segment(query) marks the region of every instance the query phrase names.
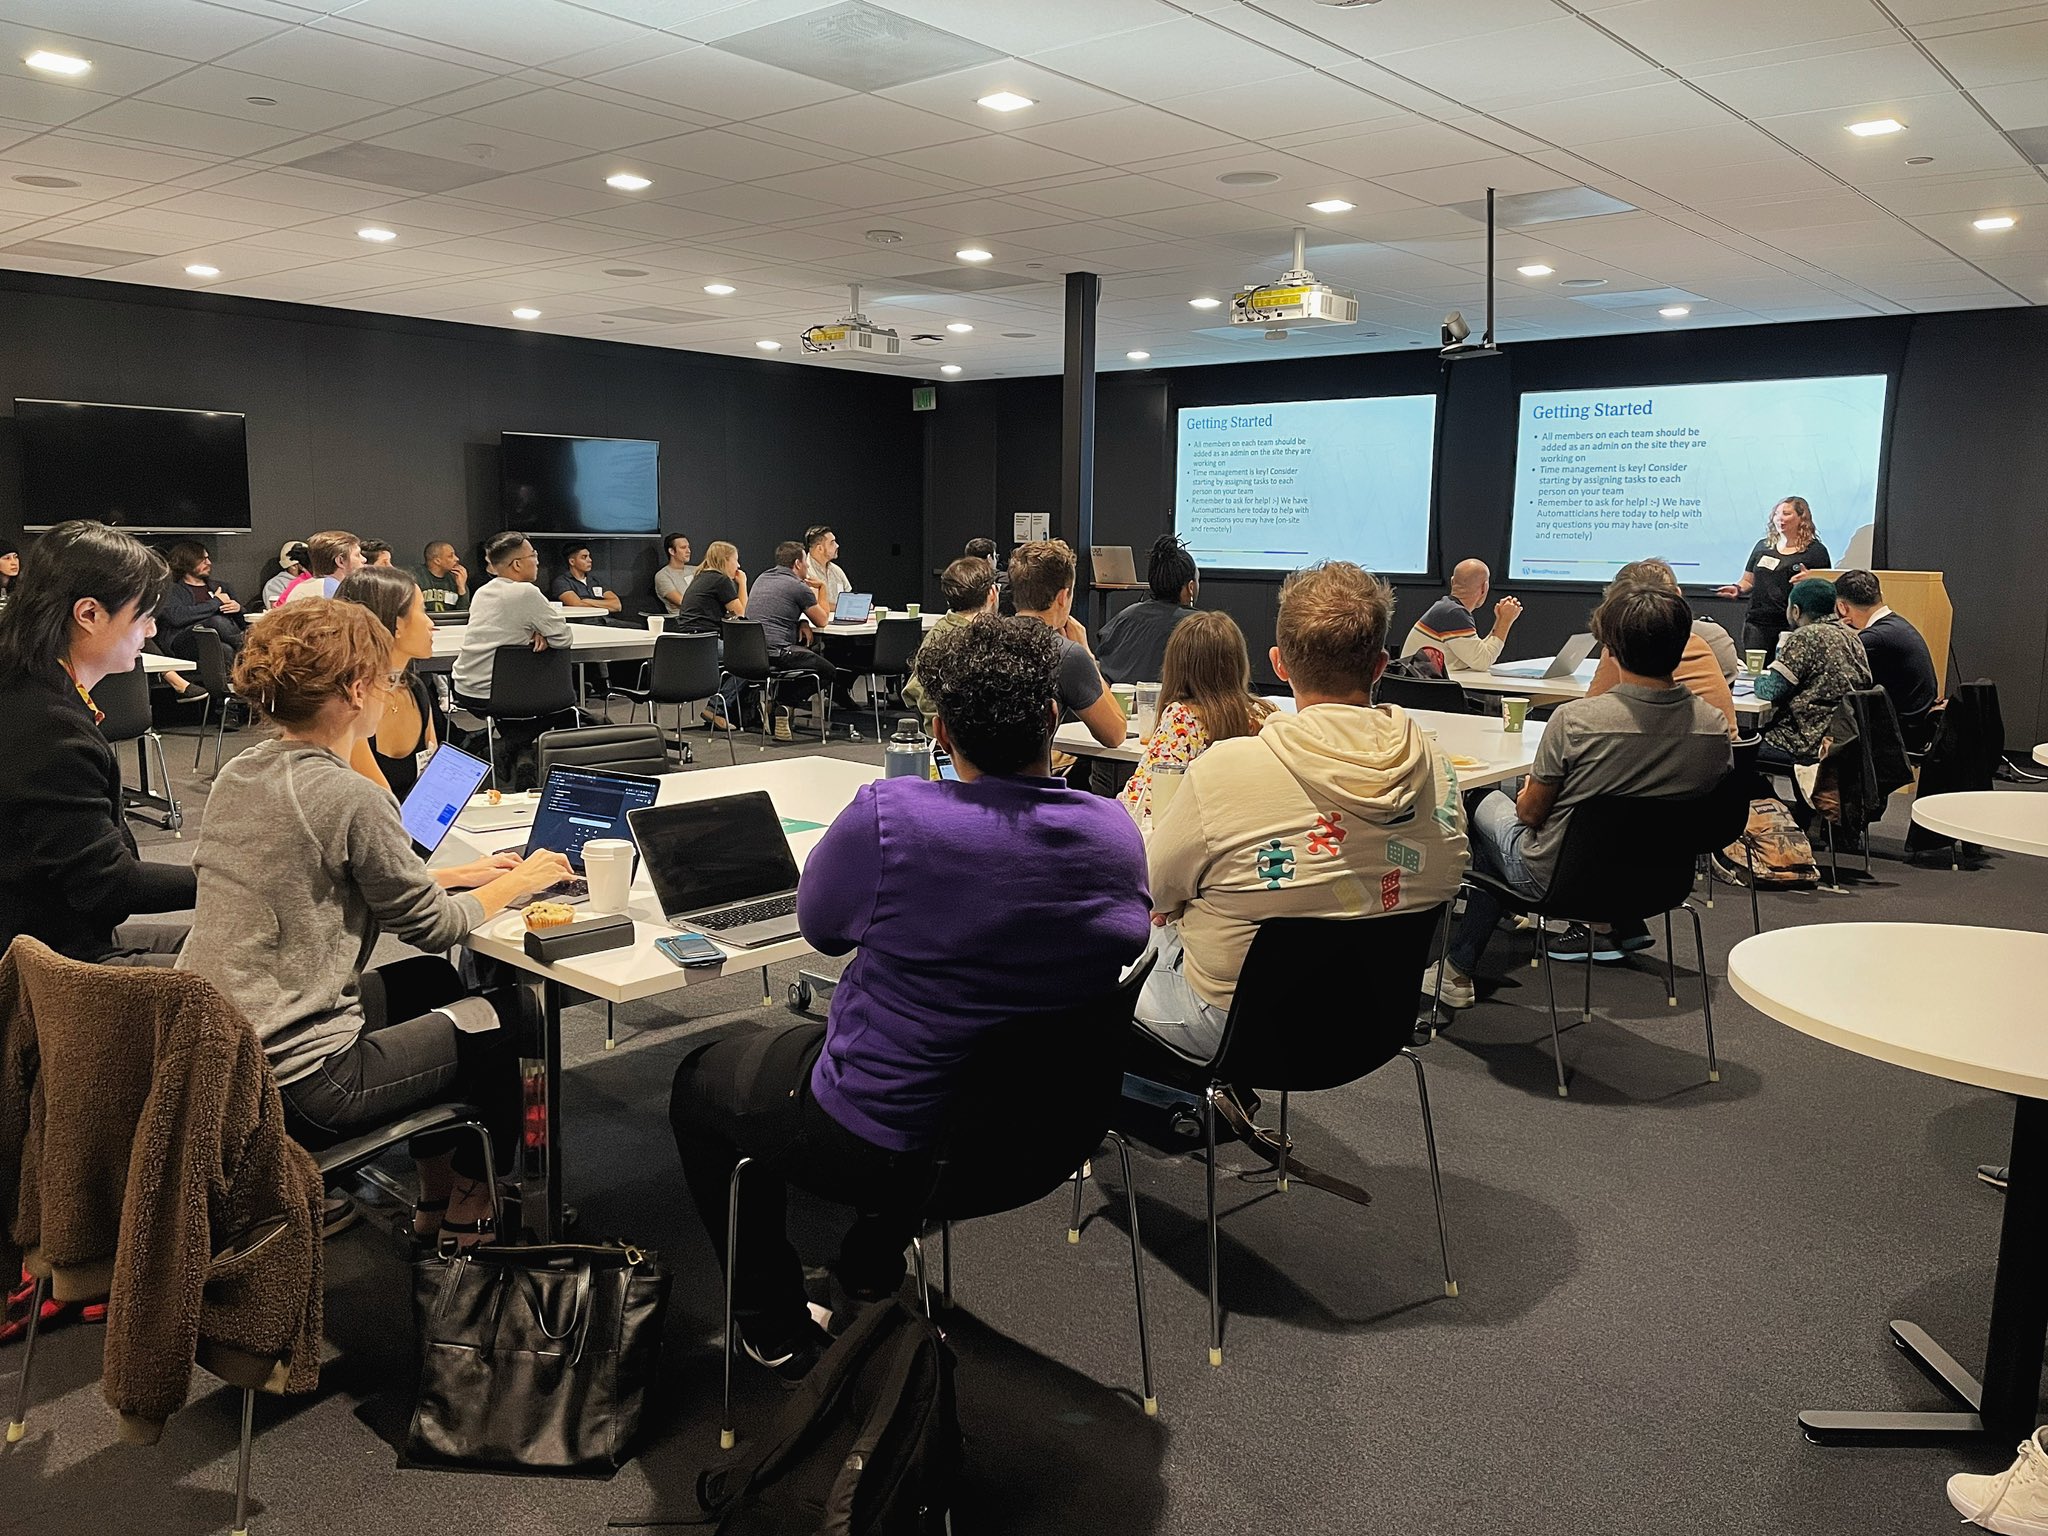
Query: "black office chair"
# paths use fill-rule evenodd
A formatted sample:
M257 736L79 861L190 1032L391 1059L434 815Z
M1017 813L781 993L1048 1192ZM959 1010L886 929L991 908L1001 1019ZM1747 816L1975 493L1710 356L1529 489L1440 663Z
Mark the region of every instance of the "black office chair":
M498 721L531 721L569 712L582 721L574 680L571 652L567 647L537 651L526 645L505 645L494 650L490 699L475 701L468 707L485 719L492 788L497 788L495 726Z
M657 775L670 771L665 739L658 726L651 724L612 724L545 731L536 742L538 779L544 784L551 767L558 765L599 768L644 775Z
M1600 796L1572 806L1549 887L1540 898L1525 897L1497 877L1475 869L1466 872L1465 883L1486 888L1511 913L1592 924L1641 921L1664 916L1668 1006L1677 1007L1675 958L1670 914L1683 909L1692 920L1699 962L1710 1082L1720 1081L1711 1017L1711 987L1700 917L1689 901L1697 855L1732 843L1746 829L1750 786L1731 772L1709 794L1688 799ZM1540 922L1535 929L1538 961L1545 975L1559 1097L1569 1096L1559 1041L1555 985L1547 928ZM1590 1022L1594 964L1591 943L1585 961L1585 993L1580 1022Z
M204 734L217 703L219 710L219 720L216 732L213 775L218 776L230 710L239 707L247 724L254 720L254 709L250 702L234 693L231 678L232 653L219 635L204 627L196 627L190 632L187 644L197 668L197 675L208 696L203 702L201 723L195 746L194 769L198 769L204 745Z
M142 795L152 794L146 753L153 754L165 807L159 824L175 833L181 829L183 816L171 783L162 737L154 728L149 697L148 676L140 659L130 672L105 676L92 690L94 702L104 716L99 729L116 752L123 743L136 741ZM140 812L129 807L127 814L140 816Z
M1117 1148L1125 1191L1146 1415L1157 1414L1147 1320L1142 1240L1128 1144L1110 1125L1119 1101L1123 1074L1121 1043L1152 961L1149 957L1108 994L1059 1014L1024 1016L987 1030L962 1064L952 1092L946 1126L939 1137L929 1186L918 1208L913 1250L919 1295L928 1316L932 1308L922 1232L933 1223L941 1224L941 1304L951 1304L950 1228L953 1222L1023 1208L1076 1179L1074 1227L1079 1228L1079 1171L1108 1140ZM734 1168L729 1193L725 1336L725 1392L720 1445L732 1446L731 1381L735 1341L731 1280L737 1268L738 1205L744 1172L752 1160L743 1157ZM872 1200L872 1193L854 1182L835 1183L826 1177L802 1186L822 1199L857 1206Z
M921 616L879 619L874 640L874 650L868 678L877 741L882 739L881 698L892 684L899 686L907 681L925 633Z
M1275 1151L1277 1188L1289 1190L1288 1107L1291 1092L1343 1087L1402 1056L1415 1071L1436 1212L1446 1296L1459 1294L1449 1257L1438 1160L1422 1059L1411 1046L1415 1025L1414 1000L1446 907L1442 906L1366 919L1281 917L1261 921L1241 969L1221 1041L1212 1059L1198 1060L1134 1024L1124 1064L1130 1073L1188 1093L1199 1102L1205 1155L1211 1366L1222 1365L1216 1198L1217 1100L1231 1084L1277 1089L1281 1098Z
M798 698L806 697L800 690L813 690L814 708L819 711L821 743L829 733L830 688L812 673L776 674L770 661L765 633L759 621L731 618L721 624L725 672L760 690L760 717L764 737L772 738L771 718L780 690L786 686L799 690Z
M1457 714L1469 713L1472 709L1470 697L1461 684L1449 679L1425 679L1382 675L1375 691L1377 703L1394 705L1406 710L1418 710Z
M683 764L694 762L692 747L682 739L684 710L688 704L716 696L721 678L718 637L708 633L663 632L656 640L643 687L614 689L633 701L628 721L637 718L637 709L644 703L650 710L650 719L658 721L660 706L669 705L676 707L676 739ZM728 738L729 753L736 766L736 750Z
M1771 785L1758 770L1757 760L1761 742L1761 736L1751 735L1738 738L1732 744L1733 762L1730 775L1745 803L1745 816L1742 830L1727 846L1739 844L1743 851L1748 877L1747 883L1752 911L1753 932L1760 934L1761 926L1755 869L1754 850L1748 831L1746 806L1749 800L1772 795ZM1712 911L1715 902L1714 887L1719 877L1712 850L1699 859L1705 870L1705 906ZM1738 792L1732 785L1729 791L1731 798Z

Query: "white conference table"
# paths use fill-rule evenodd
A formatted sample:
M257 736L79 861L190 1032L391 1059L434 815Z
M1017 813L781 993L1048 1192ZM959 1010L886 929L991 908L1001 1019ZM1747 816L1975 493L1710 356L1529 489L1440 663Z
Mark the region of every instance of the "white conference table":
M145 674L153 676L168 673L184 673L196 671L196 664L189 660L145 651L140 658Z
M2037 857L2048 857L2048 794L2015 790L1952 792L1916 798L1910 818L1917 824L1954 840Z
M541 983L545 1035L542 1074L529 1083L529 1094L538 1090L544 1109L545 1132L538 1161L544 1191L538 1228L546 1242L561 1232L562 1168L560 1120L561 1010L565 989L617 1005L681 992L690 985L759 968L765 977L767 966L813 953L808 943L798 937L750 949L720 944L727 957L722 967L685 971L655 950L654 940L675 933L663 920L644 866L636 868L628 910L634 921L633 943L544 966L525 955L523 914L508 911L484 923L464 940L470 950L521 970ZM692 802L755 790L767 790L783 820L798 869L861 785L883 777L882 767L817 756L661 775L657 804ZM490 852L523 847L539 797L517 794L496 808L480 795L458 819L431 863L438 867L464 863ZM526 812L519 825L484 831L465 827L464 820L484 810L501 811L509 808ZM579 906L579 921L592 915Z
M857 623L832 623L818 633L825 638L838 637L846 638L871 637L878 632L879 618L872 617L868 620ZM940 621L941 613L922 612L917 616L921 619L924 630L928 632ZM893 609L879 617L896 618L912 617L903 609Z
M1958 1083L2014 1096L2017 1102L1982 1384L1921 1328L1901 1319L1889 1324L1895 1343L1966 1410L1936 1413L1854 1413L1808 1410L1798 1416L1807 1437L1821 1443L1908 1443L1978 1437L2006 1446L2034 1429L2048 1325L2048 1245L2040 1240L2048 1218L2048 1000L2039 983L2048 970L2048 933L1921 923L1836 923L1787 928L1744 939L1730 951L1726 973L1735 992L1758 1010L1802 1033L1869 1058Z
M1448 672L1447 677L1471 692L1529 698L1532 707L1547 707L1585 697L1598 665L1597 661L1589 660L1571 674L1554 678L1523 678L1499 676L1490 672L1459 669ZM1730 682L1737 717L1754 717L1762 714L1765 705L1754 696L1754 679L1740 674ZM1540 657L1526 660L1547 664L1552 658Z
M1546 725L1531 719L1520 734L1504 732L1499 717L1429 711L1407 712L1431 735L1445 755L1464 758L1479 766L1453 763L1461 789L1486 787L1526 774L1531 768ZM1054 736L1054 748L1077 757L1092 757L1132 764L1141 761L1143 745L1133 725L1127 724L1125 742L1105 748L1077 721L1061 726ZM1293 713L1296 704L1291 696L1272 696L1267 700L1283 711Z
M579 664L618 661L644 660L652 656L656 634L643 626L636 628L583 624L571 628L569 652L572 662ZM416 664L423 671L449 671L463 648L466 625L442 625L435 628L432 657Z

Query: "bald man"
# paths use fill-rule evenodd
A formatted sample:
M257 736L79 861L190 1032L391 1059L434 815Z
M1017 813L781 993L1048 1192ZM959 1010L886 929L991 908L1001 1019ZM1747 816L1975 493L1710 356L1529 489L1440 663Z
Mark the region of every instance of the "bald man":
M1455 566L1448 595L1436 601L1410 629L1401 652L1403 658L1427 652L1444 673L1460 670L1485 671L1499 659L1513 625L1522 613L1522 605L1512 597L1502 597L1494 604L1491 631L1483 640L1477 633L1474 612L1483 605L1490 591L1490 571L1484 562L1470 558Z

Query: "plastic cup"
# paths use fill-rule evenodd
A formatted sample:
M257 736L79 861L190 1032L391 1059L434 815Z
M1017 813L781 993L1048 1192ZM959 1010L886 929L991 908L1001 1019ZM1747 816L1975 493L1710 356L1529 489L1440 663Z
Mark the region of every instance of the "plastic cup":
M921 603L908 603L905 608L906 616L913 618L917 618L921 616Z
M1518 696L1504 696L1501 701L1503 732L1519 734L1523 732L1530 704L1529 698Z
M1759 676L1767 664L1767 652L1763 649L1748 649L1744 654L1745 670L1752 676Z
M1185 770L1183 766L1175 763L1154 764L1150 793L1151 816L1155 825L1164 815L1184 782Z
M589 890L589 907L595 913L621 913L627 909L636 851L632 842L621 839L595 839L583 845L582 853Z
M1142 738L1149 738L1155 729L1157 721L1160 684L1156 682L1141 682L1133 685L1135 692L1134 721L1138 735Z
M660 634L665 631L666 619L660 615L647 615L646 620L646 626L649 632L655 634Z

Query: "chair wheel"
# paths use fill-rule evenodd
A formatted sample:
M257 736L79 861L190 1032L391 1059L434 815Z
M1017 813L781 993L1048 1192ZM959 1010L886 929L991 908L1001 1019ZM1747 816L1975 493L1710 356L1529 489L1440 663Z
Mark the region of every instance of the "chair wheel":
M788 985L788 1004L794 1011L807 1012L813 999L813 992L808 982L800 979Z

